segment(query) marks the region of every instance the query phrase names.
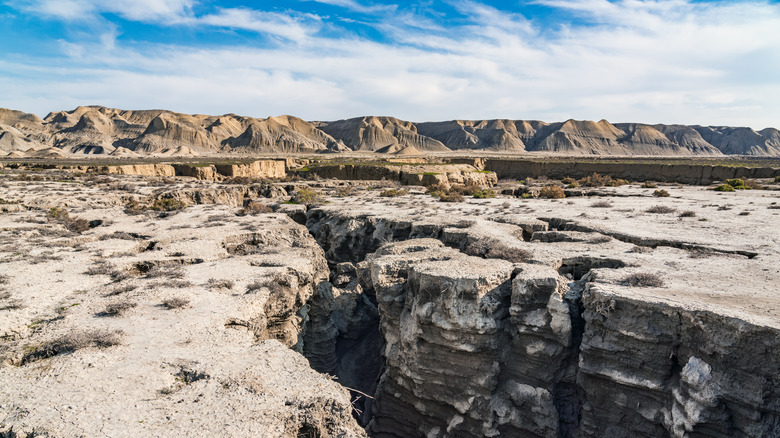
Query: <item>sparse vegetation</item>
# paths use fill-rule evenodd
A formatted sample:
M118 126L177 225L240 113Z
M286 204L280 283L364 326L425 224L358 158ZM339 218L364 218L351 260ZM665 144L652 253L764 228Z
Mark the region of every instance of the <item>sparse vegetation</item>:
M657 183L650 181L645 181L642 185L641 187L644 188L656 188L658 187Z
M245 206L236 213L239 216L253 215L264 214L273 212L272 208L264 204L254 201L250 201L245 204Z
M736 191L734 187L728 184L723 184L714 188L713 190L720 192L732 192Z
M428 193L437 198L441 201L446 202L463 202L465 199L464 195L458 189L441 184L436 184L428 187Z
M56 207L52 207L47 214L47 219L51 222L61 223L67 230L79 234L89 229L90 229L90 222L84 219L76 217L71 217L66 209Z
M662 205L657 205L651 207L644 211L648 213L659 214L665 214L672 213L676 211L674 208Z
M611 177L606 175L602 175L597 173L592 174L579 180L579 185L585 187L601 187L609 185L612 181Z
M94 330L65 335L41 344L28 346L18 365L23 365L33 362L53 357L60 354L70 353L87 347L106 348L119 344L123 333L122 331L116 331L110 332Z
M177 199L171 198L159 198L154 200L148 208L149 210L158 211L163 211L168 212L181 210L186 208L187 204Z
M119 316L128 310L133 308L137 306L137 304L132 302L126 301L122 301L124 302L119 302L108 304L104 310L104 311L99 314L99 316L105 316L112 317Z
M291 200L286 202L292 204L303 204L309 206L314 206L324 204L326 199L324 195L317 191L308 187L302 187L295 191L293 196Z
M212 278L207 281L206 286L211 289L232 289L234 286L234 281L225 279L221 280L216 279Z
M496 192L492 190L488 189L483 189L475 192L472 196L479 199L482 198L495 198L496 196Z
M596 208L610 208L614 206L611 202L603 200L604 201L598 201L592 204L591 203L591 207Z
M659 189L661 190L655 190L652 195L655 197L670 197L670 193L667 191L663 189Z
M515 263L521 263L528 260L533 256L530 252L522 249L508 246L498 241L483 239L472 242L463 250L467 254L487 258L503 259Z
M187 299L179 297L174 297L166 299L162 302L162 306L169 310L177 309L185 307L189 305L190 301Z
M661 277L656 274L646 273L636 273L628 276L623 279L621 283L624 285L634 287L661 287L665 284Z
M381 197L395 197L407 195L409 191L405 189L387 189L382 191L379 195Z
M565 194L563 190L560 186L553 185L549 185L542 188L539 193L539 197L541 198L554 199L558 199L565 198Z
M685 211L681 213L680 212L679 217L685 218L688 217L696 217L696 213L693 211Z

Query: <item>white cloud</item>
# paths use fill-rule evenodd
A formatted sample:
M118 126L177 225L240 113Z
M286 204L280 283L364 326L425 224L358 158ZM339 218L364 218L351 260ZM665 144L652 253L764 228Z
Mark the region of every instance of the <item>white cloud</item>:
M471 21L454 28L410 25L390 14L381 25L393 42L380 43L354 37L324 37L316 32L322 24L318 17L227 8L202 17L187 16L186 8L170 9L184 24L246 29L283 38L277 46L264 49L242 47L199 49L167 45L146 46L142 49L104 43L91 45L67 43L72 55L49 68L38 68L39 59L0 60L0 91L5 106L41 113L91 103L128 108L167 108L188 113L236 113L257 116L292 114L311 120L327 120L369 114L391 115L416 121L468 118L578 119L751 126L757 128L780 125L780 58L780 5L764 3L716 4L627 0L622 2L543 0L547 4L593 17L597 25L568 27L556 32L542 32L522 16L504 13L484 4L467 1L456 4Z
M68 20L85 20L94 19L98 15L104 13L113 13L129 20L144 21L156 21L164 19L178 19L190 14L195 0L134 0L130 1L124 0L23 0L11 5L27 13Z
M361 13L367 13L388 12L397 9L397 5L367 5L362 2L354 0L302 0L305 1L311 1L345 8L349 10Z

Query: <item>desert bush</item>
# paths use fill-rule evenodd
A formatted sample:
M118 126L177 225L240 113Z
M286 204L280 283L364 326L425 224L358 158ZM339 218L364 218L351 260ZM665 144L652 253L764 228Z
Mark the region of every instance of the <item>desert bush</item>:
M648 213L660 214L664 214L671 213L677 210L675 210L675 209L667 206L661 205L657 205L651 207L644 211Z
M465 254L487 258L503 259L515 263L521 263L531 258L532 254L528 251L519 248L509 247L498 241L486 239L482 239L473 242L464 249Z
M615 179L611 181L606 185L613 187L616 187L630 184L631 183L627 180L623 179Z
M655 190L652 195L655 197L669 197L670 195L671 194L667 191L663 189L659 189L661 190Z
M574 179L569 177L566 177L561 180L561 182L564 184L570 184L575 183L575 181Z
M641 187L644 188L657 188L658 186L655 182L649 181L645 181L642 185Z
M212 278L207 281L206 286L211 289L232 289L234 286L234 282L231 280L218 280Z
M728 184L723 184L714 188L713 190L721 192L732 192L736 191L734 187Z
M111 347L119 344L123 333L122 331L107 332L103 331L94 330L65 335L38 345L34 345L28 346L23 356L19 361L19 365L23 365L40 360L71 352L88 347L105 348Z
M107 297L119 295L128 292L135 290L138 286L134 285L127 284L119 286L118 286L114 288L104 295Z
M451 193L441 194L439 197L440 201L445 202L462 202L466 199L465 198L462 194L455 192L449 192Z
M189 305L189 300L184 298L178 297L174 297L166 299L162 302L162 306L170 310L177 309L185 307Z
M450 189L450 193L457 193L466 196L472 196L476 193L482 190L480 186L475 184L469 184L465 185L459 184L453 184Z
M575 181L576 182L572 182L567 185L566 188L572 189L574 188L578 188L579 186L579 184Z
M154 200L148 208L149 210L160 211L164 211L168 212L181 210L187 207L187 204L182 201L172 198L159 198Z
M696 215L697 214L693 211L685 211L681 213L680 213L679 217L695 217Z
M636 273L627 276L621 282L623 285L635 287L662 287L664 283L661 277L655 274L645 273Z
M542 188L539 193L539 198L558 199L565 198L565 194L562 188L558 186L554 185L549 185Z
M744 180L744 186L748 188L749 189L758 190L762 190L764 187L757 181L753 179L748 179Z
M780 176L776 176L774 179L775 184L776 183L780 183Z
M136 303L124 301L125 302L119 302L108 304L104 310L104 311L99 314L99 316L105 316L112 317L119 316L126 311L133 308L137 306Z
M382 191L379 195L379 196L384 197L396 197L406 195L410 192L409 191L405 189L387 189Z
M598 244L607 243L612 241L612 238L608 236L602 235L601 236L595 237L589 240L588 243L594 244Z
M592 174L579 180L579 185L586 187L602 187L608 185L612 182L612 178L607 175L603 175L596 173Z
M479 190L475 192L472 196L479 199L486 198L495 198L496 196L496 192L492 190L488 189L482 189L484 190Z
M254 201L249 200L245 206L236 213L239 216L253 215L270 213L274 212L272 208L264 204Z
M56 207L52 207L47 214L47 220L51 222L56 222L61 224L69 231L79 234L91 228L90 226L90 222L84 219L76 217L71 217L66 209Z
M591 207L596 208L609 208L614 207L612 203L608 201L598 201L592 204L591 203Z
M288 202L295 204L314 205L320 205L324 203L326 199L324 195L313 189L306 187L302 187L295 191L292 199Z
M0 284L5 284L9 283L10 279L10 277L9 276L4 274L0 274Z

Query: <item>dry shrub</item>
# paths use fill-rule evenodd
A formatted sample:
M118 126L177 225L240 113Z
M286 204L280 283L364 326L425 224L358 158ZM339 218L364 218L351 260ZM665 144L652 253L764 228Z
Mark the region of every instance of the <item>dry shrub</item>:
M166 299L162 302L162 306L170 310L182 308L188 306L190 302L189 300L184 298L178 297L174 297Z
M641 187L644 188L656 188L658 187L657 183L650 181L645 181L642 185Z
M17 365L21 365L67 353L73 352L77 350L89 347L106 348L119 344L123 333L122 331L105 332L105 331L92 330L78 333L69 334L44 343L39 345L28 346L25 353Z
M652 195L655 197L668 197L670 196L669 192L663 189L659 189L661 190L655 190Z
M292 198L289 202L295 204L303 204L309 206L314 206L323 204L326 200L325 196L315 190L308 187L300 187L294 194Z
M124 312L137 306L137 304L132 302L115 302L107 305L103 312L100 313L99 316L108 316L110 317L119 316L124 313Z
M648 213L659 214L665 214L672 213L676 211L675 209L667 206L661 205L657 205L651 207L644 211Z
M182 201L172 198L159 198L154 200L152 204L148 208L149 210L160 211L164 211L168 212L181 210L187 207L187 204Z
M234 286L234 282L231 280L218 280L212 278L207 281L206 286L211 289L232 289Z
M409 191L405 189L387 189L382 191L379 195L381 197L396 197L406 195L410 192Z
M610 208L614 205L611 202L607 201L598 201L592 204L591 203L591 207L596 208Z
M565 198L564 190L560 187L555 185L549 185L542 188L539 193L539 198L558 199Z
M612 181L611 177L607 175L603 175L596 173L592 174L579 180L580 186L587 187L601 187L609 185Z
M244 207L237 212L237 216L255 215L260 214L272 213L273 209L267 205L254 201L249 200Z
M679 217L696 217L696 213L693 211L685 211L681 213L680 212Z
M482 189L484 190L480 190L476 191L473 195L473 198L481 199L490 198L495 198L497 195L495 191L490 189Z
M636 273L628 276L623 279L621 283L624 285L634 287L662 287L664 283L660 276L655 274L645 273Z
M487 258L503 259L515 263L521 263L531 258L532 254L528 251L518 248L509 247L500 242L486 239L482 239L473 242L464 249L465 254Z
M61 224L69 231L80 234L90 229L90 222L84 219L76 217L71 217L66 209L61 209L57 207L52 207L47 214L47 219L51 222L56 222Z

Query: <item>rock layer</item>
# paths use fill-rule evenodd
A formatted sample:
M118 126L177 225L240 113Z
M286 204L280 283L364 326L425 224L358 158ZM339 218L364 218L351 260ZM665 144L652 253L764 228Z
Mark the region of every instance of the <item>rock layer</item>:
M247 154L358 151L411 154L468 151L588 155L647 155L662 156L729 155L780 156L780 135L774 127L756 131L749 128L670 125L631 123L612 124L605 120L599 122L570 120L553 123L530 120L459 120L418 123L387 117L368 116L329 122L309 122L288 115L263 119L227 114L219 116L190 115L161 110L129 111L88 105L69 111L52 112L44 118L18 111L0 109L0 151L32 154L37 150L53 147L72 154L125 156L131 153L146 155L191 155L237 153Z

